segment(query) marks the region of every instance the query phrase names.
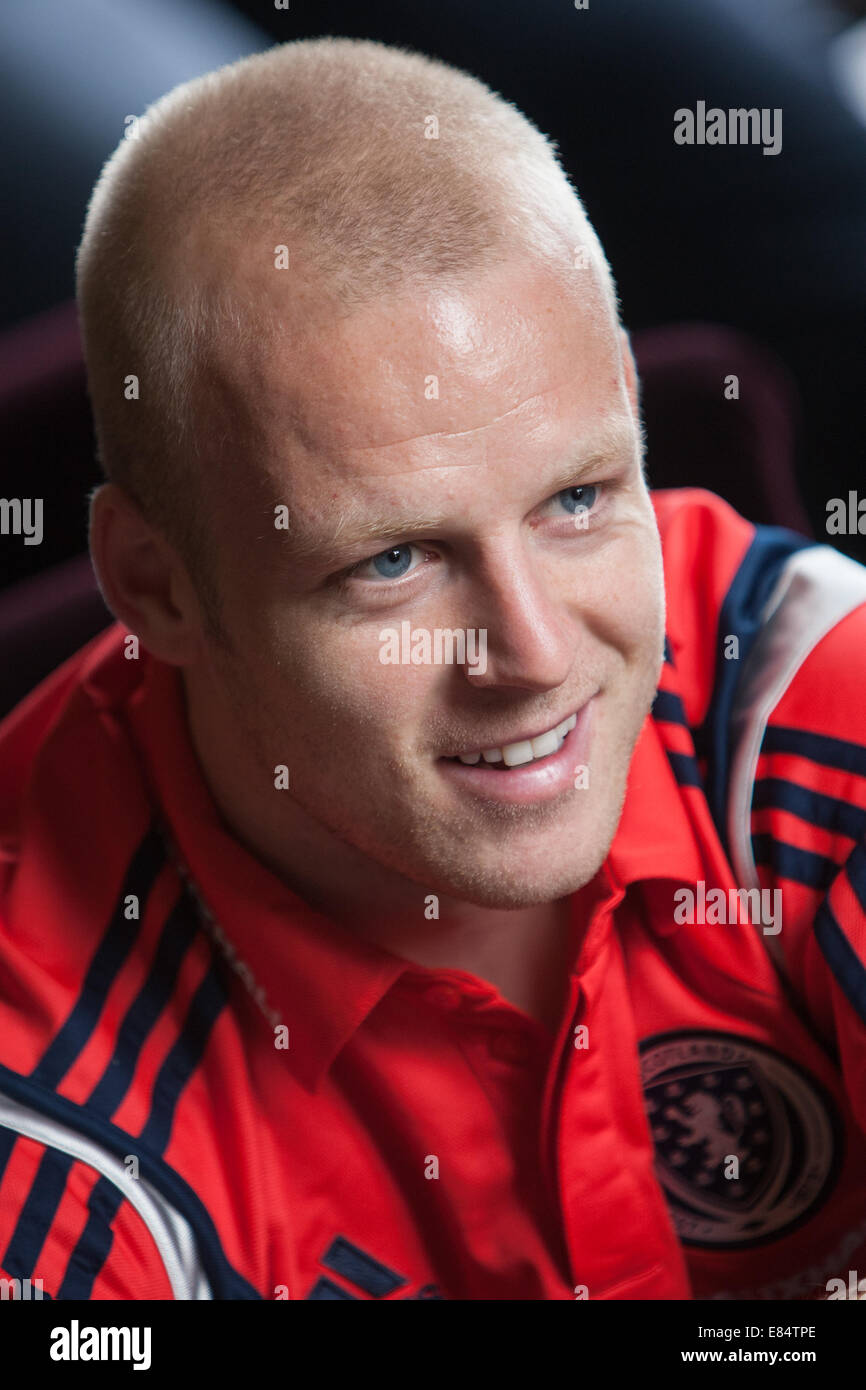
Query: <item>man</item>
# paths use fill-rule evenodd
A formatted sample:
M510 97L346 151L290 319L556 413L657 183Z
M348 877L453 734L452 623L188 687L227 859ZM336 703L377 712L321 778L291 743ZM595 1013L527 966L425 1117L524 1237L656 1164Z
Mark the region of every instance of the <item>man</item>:
M9 1278L40 1278L52 1297L592 1299L811 1296L866 1254L863 931L864 758L857 719L866 583L854 563L785 532L759 532L706 492L650 499L642 473L637 380L604 256L548 143L519 113L469 77L416 55L363 42L323 40L280 47L170 93L107 164L89 211L77 269L88 369L107 484L92 498L92 558L118 625L59 670L4 725L0 1267Z

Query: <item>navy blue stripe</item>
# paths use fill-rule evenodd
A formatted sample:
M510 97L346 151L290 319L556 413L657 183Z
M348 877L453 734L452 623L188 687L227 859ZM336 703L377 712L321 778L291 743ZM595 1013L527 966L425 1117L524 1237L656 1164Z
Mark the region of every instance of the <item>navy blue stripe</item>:
M34 1078L51 1086L57 1085L83 1050L92 1033L111 986L133 947L140 928L141 908L166 857L163 844L153 826L139 846L130 864L109 925L94 955L78 999L66 1021L52 1040L33 1072ZM1 1181L14 1146L16 1135L4 1130L0 1139L0 1177ZM125 915L125 899L133 892L139 899L139 919L128 920Z
M17 1139L16 1132L4 1128L0 1128L0 1180L1 1180Z
M407 1284L407 1280L342 1236L337 1236L322 1257L321 1263L355 1286L360 1288L374 1297L382 1297Z
M709 732L706 725L702 725L691 729L692 741L695 752L695 756L706 764L709 762L710 747L710 739Z
M785 753L792 754L829 767L866 776L866 747L837 738L788 727L768 725L762 744L761 753Z
M706 791L708 804L723 845L728 848L726 816L731 738L730 722L741 672L761 627L761 612L777 581L784 566L794 553L816 543L783 528L759 526L732 582L721 608L718 621L714 687L710 705L700 735L695 738L695 746L706 750L707 764ZM738 659L726 659L725 648L730 635L738 639Z
M43 1155L1 1263L12 1278L33 1278L38 1274L35 1267L63 1196L68 1175L74 1161L71 1157L48 1148Z
M696 761L691 755L667 750L667 756L679 786L689 786L701 788L703 785L699 767Z
M859 843L852 851L845 865L845 871L860 906L866 914L866 845Z
M335 1301L342 1300L357 1301L356 1296L343 1289L331 1280L321 1276L312 1289L307 1300L322 1301Z
M244 1277L230 1265L223 1251L213 1221L199 1197L182 1176L158 1155L152 1153L136 1138L55 1091L41 1087L30 1078L21 1075L0 1064L0 1092L96 1142L122 1160L132 1153L138 1156L140 1177L152 1184L190 1224L195 1236L197 1252L201 1259L216 1299L261 1299L260 1295Z
M34 1079L48 1086L56 1087L82 1052L92 1033L112 985L135 944L143 915L141 909L165 860L164 848L156 831L152 828L139 847L130 865L108 928L97 949L87 973L80 995L70 1014L32 1073ZM132 893L139 899L139 916L130 920L124 913L125 898Z
M657 720L664 722L674 723L688 728L688 720L680 696L674 692L658 689L652 707L652 716Z
M113 1053L85 1104L95 1112L108 1118L117 1110L130 1087L143 1044L174 990L183 959L198 930L198 921L194 907L184 892L167 918L146 980L127 1011L121 1024ZM16 1271L15 1277L32 1277L35 1261L43 1247L63 1195L72 1161L49 1150L43 1156L26 1201L21 1210L5 1259Z
M664 642L664 661L675 667L672 647L667 635L665 635Z
M862 1021L866 1024L866 969L854 950L837 920L826 898L820 905L815 915L814 930L819 947L839 986Z
M98 1113L108 1117L114 1114L129 1089L141 1051L146 1039L174 991L183 960L199 929L198 918L188 895L184 891L165 922L147 978L125 1015L119 1030L113 1054L100 1079L86 1103Z
M839 866L830 858L781 841L768 834L751 836L755 862L770 867L776 877L786 879L812 888L826 890L840 871Z
M815 826L854 839L860 839L866 832L866 811L851 803L818 792L782 778L762 778L754 781L752 809L757 810L768 808L777 809L793 814Z
M137 1144L144 1143L154 1151L163 1152L169 1137L177 1104L188 1079L199 1063L213 1026L227 999L226 987L215 964L199 987L191 1004L182 1030L162 1066L156 1080L150 1113L141 1136L130 1151L135 1153ZM85 1300L91 1298L93 1285L110 1251L113 1240L111 1225L123 1200L123 1193L109 1179L102 1177L95 1186L88 1220L70 1259L58 1297L65 1300Z
M103 1267L110 1253L114 1237L112 1225L123 1198L116 1186L103 1177L93 1187L88 1202L88 1220L69 1259L57 1299L83 1301L90 1299L97 1274Z
M156 1080L150 1113L140 1140L154 1152L162 1153L169 1141L176 1105L189 1078L200 1062L213 1027L227 1001L228 991L220 970L215 962L204 978L193 999L182 1030L160 1069Z

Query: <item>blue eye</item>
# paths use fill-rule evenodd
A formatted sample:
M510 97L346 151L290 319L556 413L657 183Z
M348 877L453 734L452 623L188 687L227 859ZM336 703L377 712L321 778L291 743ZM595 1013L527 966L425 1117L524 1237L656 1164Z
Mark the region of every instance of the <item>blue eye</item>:
M394 579L402 577L408 570L411 563L413 546L407 544L391 548L372 558L369 563L374 566L380 576L386 579Z
M583 485L569 488L558 493L557 497L561 500L567 511L575 513L582 509L591 510L597 499L599 488L594 485Z

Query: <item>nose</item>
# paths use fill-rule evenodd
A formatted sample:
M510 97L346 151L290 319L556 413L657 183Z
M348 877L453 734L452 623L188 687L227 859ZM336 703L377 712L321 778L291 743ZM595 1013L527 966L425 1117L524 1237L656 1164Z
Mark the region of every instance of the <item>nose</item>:
M507 555L488 558L484 563L473 607L483 620L482 631L486 631L486 667L479 661L475 667L464 666L465 677L474 688L511 687L531 692L542 692L557 688L565 682L573 666L577 636L573 618L548 570L524 553L516 555L510 547Z

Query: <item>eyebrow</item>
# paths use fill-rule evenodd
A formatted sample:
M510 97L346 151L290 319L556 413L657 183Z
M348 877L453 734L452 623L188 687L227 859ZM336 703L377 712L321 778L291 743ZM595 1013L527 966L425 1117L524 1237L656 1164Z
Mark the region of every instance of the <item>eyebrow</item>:
M378 546L377 554L388 547L388 543L426 534L435 536L448 522L449 518L420 513L404 514L395 519L394 514L373 516L357 515L350 506L343 510L334 529L326 535L290 533L289 541L292 558L300 560L318 558L328 562L341 552L365 543ZM643 462L643 431L617 425L606 430L582 448L580 458L562 467L550 481L548 496L552 496L570 486L578 486L582 477L604 463L610 463L615 457L635 453L635 443L641 466Z

